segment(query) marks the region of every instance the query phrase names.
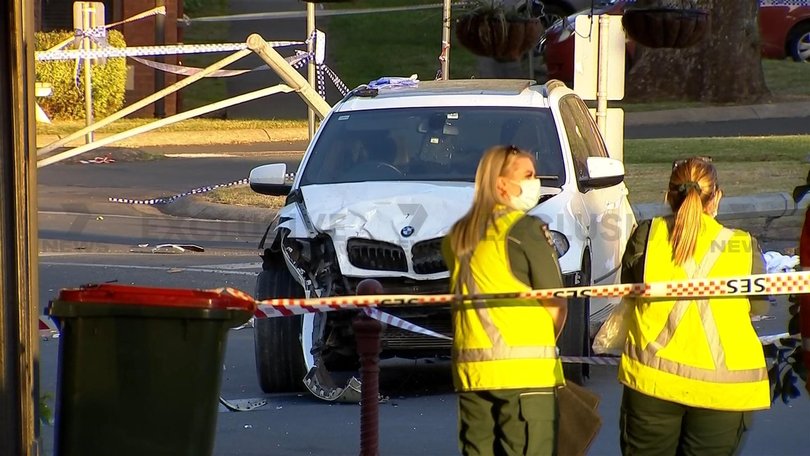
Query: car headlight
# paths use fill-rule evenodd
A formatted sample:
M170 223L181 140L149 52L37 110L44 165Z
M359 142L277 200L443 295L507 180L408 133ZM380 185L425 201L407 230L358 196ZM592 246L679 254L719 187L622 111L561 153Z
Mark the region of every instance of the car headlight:
M564 234L558 231L553 230L549 230L550 236L551 234L551 239L557 253L558 258L563 256L569 250L570 246L569 242Z
M302 264L311 262L313 257L312 252L312 240L304 238L290 238L288 237L283 239L283 245L285 252L290 259L296 266L301 267Z

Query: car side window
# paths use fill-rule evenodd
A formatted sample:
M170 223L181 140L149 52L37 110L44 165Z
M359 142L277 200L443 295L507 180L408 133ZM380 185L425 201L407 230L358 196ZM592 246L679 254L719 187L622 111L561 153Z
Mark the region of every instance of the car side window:
M587 157L608 157L607 151L596 124L583 101L574 95L566 95L560 101L560 109L567 138L571 149L576 175L578 180L589 177L587 170Z

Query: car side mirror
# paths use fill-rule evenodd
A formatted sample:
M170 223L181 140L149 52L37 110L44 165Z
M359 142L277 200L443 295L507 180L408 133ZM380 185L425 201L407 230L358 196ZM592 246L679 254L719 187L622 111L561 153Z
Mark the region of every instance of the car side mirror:
M580 184L584 187L592 189L611 187L623 182L625 173L624 167L622 161L606 157L588 157L587 162L588 178L584 178L580 180Z
M291 182L287 179L293 176L286 173L286 164L282 163L277 163L260 166L252 169L249 175L249 181L251 190L257 193L275 196L284 196L289 194L291 190Z

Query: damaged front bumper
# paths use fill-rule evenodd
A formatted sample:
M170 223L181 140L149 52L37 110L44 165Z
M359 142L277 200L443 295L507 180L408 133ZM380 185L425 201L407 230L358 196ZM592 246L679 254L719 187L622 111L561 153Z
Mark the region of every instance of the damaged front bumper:
M403 313L411 317L407 320L379 310L368 311L367 315L382 322L382 330L380 335L381 359L397 356L409 358L418 358L444 356L449 356L452 345L452 329L449 306L428 311L422 310L408 312L406 308ZM344 373L338 374L329 371L316 356L316 362L303 379L304 385L310 393L321 400L344 403L356 403L360 401L362 382L357 376ZM430 328L419 325L424 321L430 321Z

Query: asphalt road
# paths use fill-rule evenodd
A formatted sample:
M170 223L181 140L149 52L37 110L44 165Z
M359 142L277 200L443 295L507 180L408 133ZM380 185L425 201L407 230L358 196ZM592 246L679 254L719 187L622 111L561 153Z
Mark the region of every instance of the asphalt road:
M220 393L223 398L239 404L251 399L267 401L266 405L243 412L231 412L221 406L217 418L214 456L302 455L355 455L359 453L359 406L355 404L332 404L318 401L304 394L263 394L256 381L251 327L228 332ZM63 288L81 284L113 281L149 286L196 288L230 286L250 292L259 265L253 253L237 250L169 255L132 253L120 250L106 253L84 252L43 253L40 257L39 291L42 308ZM450 387L449 367L446 361L437 362L389 360L382 363L380 418L380 454L439 456L458 454L456 443L456 399ZM757 412L741 455L804 455L810 442L805 419L810 413L810 403L805 395L786 405L777 401L769 411ZM587 386L601 397L600 412L604 422L589 455L618 455L618 411L621 394L614 366L595 366ZM40 341L40 392L54 394L56 390L59 338ZM783 298L772 309L773 319L755 323L760 335L784 331L786 305ZM45 454L52 454L54 425L46 425L41 428ZM143 375L157 375L155 369ZM209 396L200 400L216 400Z
M145 162L117 162L111 165L56 164L39 170L41 256L39 279L41 308L62 288L111 281L144 285L193 288L231 286L251 293L259 265L255 249L265 224L169 218L150 206L107 203L107 197L147 198L171 195L197 187L245 178L253 166L281 159L293 167L297 160L265 144L219 149L215 152L243 152L243 157L195 158L174 158ZM289 394L263 395L254 376L252 328L229 331L220 395L229 400L260 398L268 403L249 412L218 412L215 455L351 455L359 452L359 406L321 403L305 395ZM448 455L457 453L455 396L451 393L446 362L429 363L385 362L383 368L385 382L381 390L386 397L380 412L381 455ZM805 427L810 405L803 396L787 406L777 401L771 410L757 414L742 455L805 455L810 439ZM590 455L617 455L619 386L615 380L615 367L595 367L589 387L601 396L600 411L605 422L591 450ZM42 340L40 358L41 393L56 392L58 340ZM756 323L760 335L785 332L787 305L783 298L773 308L772 319ZM145 253L156 244L168 242L201 244L205 253ZM45 455L52 452L53 426L42 426ZM182 153L212 152L193 148L163 148L163 152ZM693 124L689 136L714 135ZM674 136L677 126L661 134Z
M625 139L672 138L705 137L754 136L795 135L803 135L810 134L810 116L795 118L777 118L723 121L696 122L661 125L625 126Z
M63 288L88 283L113 282L184 288L208 288L231 286L251 293L259 264L255 249L265 224L167 217L151 207L114 204L92 206L95 211L89 214L82 201L73 201L74 206L41 207L40 224L41 249L39 282L41 308ZM258 386L254 372L252 328L229 331L220 395L230 401L266 400L268 404L247 412L228 412L221 408L217 418L215 455L351 455L359 452L359 406L322 403L302 394L264 394ZM384 382L380 390L386 398L381 404L380 421L381 455L456 455L456 407L446 362L416 363L393 360L383 363ZM194 159L176 158L157 161L92 165L57 164L40 170L40 189L73 197L72 190L101 199L123 192L134 198L147 194L159 196L199 186L244 177L252 167L280 156L271 153L256 157ZM770 411L758 413L742 455L780 454L801 455L810 443L804 428L810 405L803 396L788 406L777 402ZM620 388L615 379L615 367L595 367L588 386L603 398L599 408L605 422L590 455L617 454ZM56 392L58 340L42 340L40 358L41 392ZM759 334L782 333L786 327L786 304L783 298L772 310L773 318L756 323ZM169 242L198 244L206 248L204 253L148 253L156 244ZM46 454L53 450L53 426L41 427ZM765 243L764 248L782 248ZM291 166L296 160L285 158Z

